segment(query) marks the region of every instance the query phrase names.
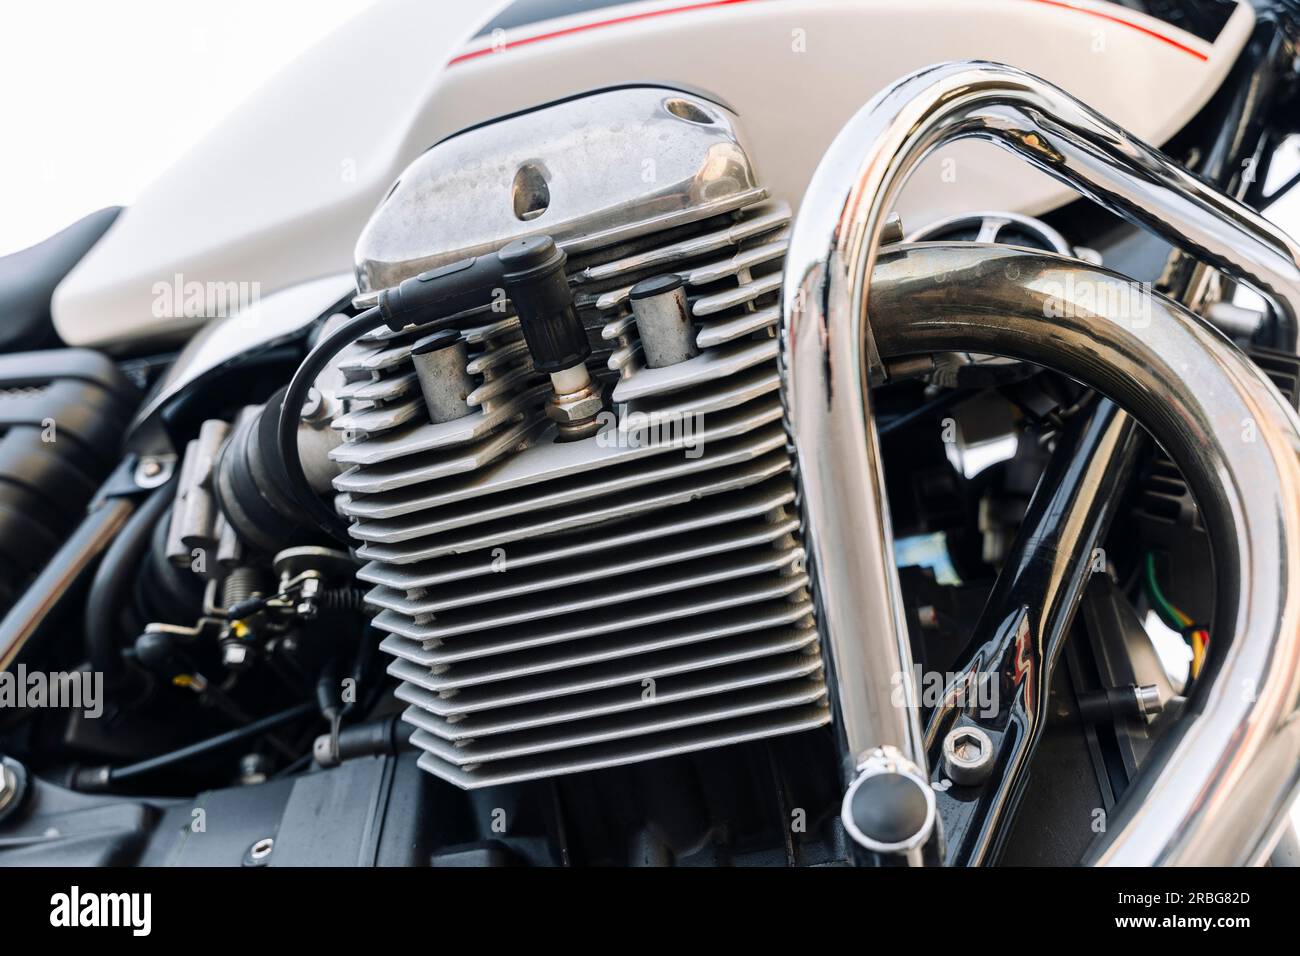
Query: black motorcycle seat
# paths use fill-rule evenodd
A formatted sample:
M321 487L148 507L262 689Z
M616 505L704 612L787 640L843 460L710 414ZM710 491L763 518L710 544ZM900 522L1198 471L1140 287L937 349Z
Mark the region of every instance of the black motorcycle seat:
M0 352L41 349L61 345L53 324L51 309L54 290L107 231L121 211L123 207L108 207L92 213L35 245L0 258Z

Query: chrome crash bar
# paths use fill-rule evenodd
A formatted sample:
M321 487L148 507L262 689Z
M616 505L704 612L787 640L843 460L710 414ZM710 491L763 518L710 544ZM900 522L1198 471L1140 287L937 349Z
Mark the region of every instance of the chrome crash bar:
M1137 865L1249 862L1265 852L1296 791L1300 753L1300 421L1259 371L1219 334L1176 304L1140 289L1151 320L1099 310L1097 301L1133 302L1131 281L1102 269L1048 255L987 247L905 247L875 268L882 229L908 174L934 149L960 138L979 137L1005 147L1076 190L1262 293L1293 336L1300 309L1300 271L1295 243L1245 206L1209 187L1062 91L1019 70L989 62L943 64L912 74L876 96L840 132L813 177L792 232L783 289L782 362L784 399L797 457L812 580L833 684L846 781L884 754L910 778L926 778L924 744L906 666L911 659L893 553L878 442L868 403L868 382L882 374L881 356L941 350L989 351L1051 366L1094 386L1137 416L1172 455L1192 485L1210 536L1217 576L1216 653L1204 685L1149 758L1091 854L1095 863ZM1126 283L1119 299L1103 301L1091 293Z

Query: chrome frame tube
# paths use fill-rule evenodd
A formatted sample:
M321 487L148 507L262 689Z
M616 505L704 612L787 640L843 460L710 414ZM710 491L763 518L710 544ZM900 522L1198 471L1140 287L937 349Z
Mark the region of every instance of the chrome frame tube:
M856 758L877 746L893 746L922 768L926 759L910 682L902 678L910 653L893 553L879 448L868 402L868 381L882 370L868 315L870 286L885 219L910 172L933 150L958 138L979 137L1005 147L1107 208L1151 230L1267 296L1291 328L1300 314L1300 271L1295 243L1246 207L1213 189L1062 91L1017 69L970 61L915 72L872 99L842 130L815 172L792 231L783 288L782 361L784 399L797 461L814 593L832 684L847 776ZM1215 629L1234 638L1214 665L1220 676L1135 785L1124 815L1110 825L1098 862L1138 864L1237 860L1256 834L1225 802L1245 798L1258 812L1272 814L1294 788L1300 721L1285 726L1296 710L1300 582L1300 473L1295 458L1300 423L1264 378L1218 335L1163 299L1160 320L1143 334L1176 339L1180 357L1213 377L1188 376L1140 342L1116 339L1105 349L1093 340L1097 316L1081 324L1066 355L1058 321L1043 319L1041 293L1023 357L1062 368L1137 412L1171 452L1189 477L1211 529L1222 593L1241 597L1223 602ZM967 313L961 343L937 347L1009 354L996 313ZM1022 280L978 272L989 287L1023 289ZM1246 445L1240 437L1246 413L1258 426L1257 440ZM1163 371L1159 377L1124 355L1144 355ZM991 246L969 254L979 261L999 261ZM1144 398L1135 391L1138 382L1158 390ZM1246 686L1257 688L1253 701L1241 701ZM1161 323L1177 331L1154 335Z
M1220 333L1175 302L1141 289L1142 315L1110 304L1134 302L1134 284L1124 276L1071 259L1016 248L936 243L902 247L883 256L875 271L873 328L884 356L965 349L1004 355L1058 369L1104 393L1145 425L1188 477L1210 537L1216 571L1215 651L1184 715L1164 732L1089 857L1096 864L1245 864L1268 852L1300 781L1300 418L1261 371Z

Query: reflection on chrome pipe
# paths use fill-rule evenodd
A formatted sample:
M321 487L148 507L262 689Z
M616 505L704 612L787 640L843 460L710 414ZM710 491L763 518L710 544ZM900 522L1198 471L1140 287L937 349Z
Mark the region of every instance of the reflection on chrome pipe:
M1217 583L1214 627L1216 650L1203 685L1148 759L1091 856L1096 863L1131 865L1244 863L1257 856L1290 806L1300 777L1300 494L1300 419L1262 373L1219 333L1170 300L1142 291L1138 312L1108 313L1099 303L1134 302L1131 279L1076 261L1019 249L958 244L917 244L883 254L873 280L874 330L883 355L973 349L1051 366L1103 392L1140 420L1171 455L1191 484L1211 539Z
M782 362L784 399L796 454L812 577L848 779L857 760L876 747L892 746L923 770L925 759L910 685L902 680L903 707L891 704L897 677L910 657L892 548L876 435L867 400L868 379L883 372L872 331L887 315L868 304L869 287L884 223L907 176L930 151L957 138L978 137L1000 144L1113 211L1151 230L1267 296L1293 334L1300 308L1300 271L1295 243L1252 211L1218 192L1052 85L1007 66L975 62L946 64L917 72L879 94L844 127L817 168L792 231L783 286ZM1258 681L1254 700L1242 702L1244 685L1216 682L1169 749L1151 759L1156 774L1145 774L1128 816L1112 822L1100 861L1146 863L1236 858L1255 831L1248 821L1228 822L1221 800L1247 792L1260 812L1273 813L1295 774L1300 720L1289 731L1280 721L1294 711L1296 675L1297 503L1280 493L1300 486L1293 449L1297 421L1261 376L1217 335L1169 304L1143 293L1140 298L1171 318L1188 362L1219 368L1220 394L1159 358L1162 406L1152 407L1151 431L1186 441L1183 465L1211 522L1224 593L1241 595L1224 601L1219 633L1237 635L1223 659L1224 676ZM1111 368L1081 332L1070 357L1081 379L1105 388L1121 367L1129 377L1111 396L1138 412L1154 403L1135 394L1133 382L1153 383L1151 371L1125 362ZM969 342L934 346L1007 354L1003 315L965 312ZM1028 347L1021 357L1066 369L1040 311L1022 337L1038 344L1049 338L1056 348ZM1247 500L1228 488L1226 465L1239 480L1243 446L1267 487ZM1227 410L1250 413L1261 431L1248 448L1241 441L1244 416L1235 420L1235 449L1224 446ZM1018 277L983 275L991 290L1026 288ZM1236 540L1248 507L1254 512L1251 537ZM987 246L967 255L1000 261ZM1254 771L1244 783L1238 772L1246 764ZM1196 403L1191 388L1215 404ZM1272 523L1260 524L1270 503Z
M877 749L891 748L926 776L925 754L911 680L902 679L912 659L895 563L877 432L869 424L868 392L861 352L861 323L850 318L847 267L854 263L832 247L829 261L814 263L797 255L790 263L808 262L807 270L786 271L781 357L787 424L794 442L808 554L808 567L818 623L824 640L828 684L836 689L832 702L840 749L842 784L849 787L859 764ZM804 236L804 247L817 246L806 227L795 234ZM898 687L903 700L894 700L893 688Z

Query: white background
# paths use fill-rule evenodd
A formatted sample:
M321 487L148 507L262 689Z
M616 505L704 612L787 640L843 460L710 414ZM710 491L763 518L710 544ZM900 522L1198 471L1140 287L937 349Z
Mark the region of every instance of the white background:
M97 208L129 204L147 184L286 63L376 0L131 0L122 4L83 0L7 0L0 9L0 236L0 256L35 243ZM340 63L339 69L374 69L376 64Z

